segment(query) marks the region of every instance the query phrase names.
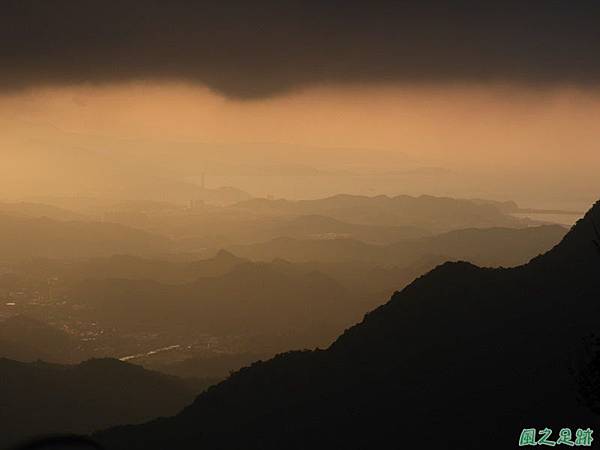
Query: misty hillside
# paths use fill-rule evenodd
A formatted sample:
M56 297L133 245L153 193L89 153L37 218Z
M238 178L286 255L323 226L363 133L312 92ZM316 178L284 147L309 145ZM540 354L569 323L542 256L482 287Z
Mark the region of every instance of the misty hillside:
M278 338L277 344L278 348L299 345L317 345L327 341L362 313L360 306L353 302L343 287L330 278L317 272L287 273L270 264L245 263L238 265L223 275L199 278L191 283L172 285L149 280L106 279L84 281L76 286L73 295L74 301L84 306L82 314L127 330L167 331L190 330L197 332L224 334L262 334Z
M5 259L39 257L89 257L123 254L149 255L167 251L203 253L207 248L216 248L257 243L279 238L310 240L350 239L371 244L391 244L403 240L424 238L451 230L498 227L521 228L532 224L531 220L514 217L506 211L503 203L429 197L387 196L367 197L343 195L317 200L297 201L254 199L227 206L216 206L203 201L204 194L184 196L185 202L173 203L165 201L133 200L116 202L105 199L66 199L57 203L85 211L80 214L65 208L38 203L0 203L0 227L7 239ZM205 191L206 196L211 192L230 192L225 188ZM15 233L17 226L23 231L22 236ZM85 217L95 218L96 222L88 221ZM92 234L97 237L90 243Z
M358 260L336 261L322 261L292 262L282 259L274 259L272 263L277 269L286 273L301 273L320 272L331 278L343 286L348 292L356 295L364 304L363 313L380 303L392 293L402 288L419 276L447 261L445 257L435 256L429 256L414 261L410 264L402 266L377 264L372 262Z
M85 216L66 209L51 205L41 203L23 202L14 203L0 202L0 214L28 218L38 218L43 217L54 220L61 220L65 221L74 220L85 220Z
M325 239L342 238L359 240L367 243L388 244L406 239L413 239L458 229L499 227L520 228L535 224L532 220L514 217L502 203L432 197L386 196L370 197L338 195L324 199L291 201L283 200L253 199L226 206L216 206L198 201L182 204L169 204L160 209L155 202L126 202L105 208L104 218L108 221L118 223L169 237L177 243L177 250L185 252L201 251L208 246L212 248L260 242L280 237L299 239Z
M46 218L24 218L5 215L0 215L0 260L18 260L38 257L69 258L100 256L108 256L114 254L130 253L143 255L166 252L169 248L169 242L166 238L153 234L121 225L109 223L69 221L59 221Z
M118 424L139 423L156 417L170 415L187 405L202 388L177 378L146 370L142 368L110 359L98 359L71 366L49 364L44 362L24 363L0 358L0 417L2 421L2 432L0 436L0 446L12 444L42 435L58 433L87 433L100 428Z
M282 219L274 219L272 225L264 227L264 232L256 234L255 239L262 237L266 238L276 236L303 239L309 239L350 238L372 243L387 243L394 242L404 239L412 239L427 236L430 232L416 227L410 226L367 225L344 222L325 215L308 215L287 217Z
M400 266L408 265L426 257L436 256L451 260L464 260L487 266L512 266L522 264L547 250L560 241L567 230L560 226L553 225L518 229L508 228L464 229L424 238L405 240L390 245L374 245L351 239L298 240L289 238L279 238L267 242L228 247L230 251L239 256L256 260L269 260L280 258L298 262L315 261L357 261Z
M12 266L14 270L23 276L44 280L56 277L70 284L91 279L117 279L150 280L166 283L175 284L190 282L202 277L210 277L223 275L231 270L236 266L248 261L222 250L210 258L190 261L175 261L142 257L133 255L117 254L111 256L86 259L72 259L66 260L39 258L19 263Z
M345 332L326 350L287 353L242 370L199 396L194 403L175 417L132 427L119 427L95 435L108 449L216 448L261 449L402 448L503 449L516 447L521 429L528 427L559 429L564 426L587 428L598 419L581 399L580 373L586 373L585 339L598 330L600 318L600 262L593 222L600 222L600 201L555 248L525 265L510 269L485 269L463 262L443 264L393 296L389 302L366 315L363 321ZM467 423L468 430L458 433Z
M83 254L70 258L33 257L0 266L0 317L33 317L42 328L48 322L69 333L58 332L65 340L44 339L44 334L13 326L0 341L0 356L26 361L41 359L54 362L78 362L90 357L135 357L136 362L150 368L165 368L171 372L204 378L203 370L226 372L239 368L237 354L260 354L267 357L288 349L328 345L334 337L409 282L447 260L463 259L492 266L521 264L554 246L566 231L559 227L545 226L516 229L473 229L403 240L389 245L375 245L355 240L322 238L306 240L281 238L267 243L231 248L235 253L264 261L254 264L228 251L205 250L204 255L215 255L203 260L199 254L163 254L159 257L146 254L152 247L144 245L140 253L122 254L128 247L115 243L114 247L103 245L101 255L92 257L99 248L74 247ZM308 232L329 226L344 227L348 224L320 216L285 217L272 223L280 231L285 222L299 232L306 223ZM349 225L352 229L385 236L384 229L400 234L414 232L411 228ZM25 219L44 223L43 229L66 226L88 226L85 222L54 221L47 219ZM172 205L137 202L129 206L160 211L174 211ZM213 358L220 353L234 355L222 363ZM147 352L171 347L168 352L144 356Z
M38 359L59 362L77 362L88 357L141 355L152 350L179 345L178 350L140 360L146 367L157 368L182 362L183 374L205 377L200 369L211 365L194 364L194 360L213 356L212 352L273 355L277 351L326 345L340 332L415 278L448 260L465 259L494 266L522 264L556 244L565 232L561 227L546 226L520 229L480 229L464 230L382 246L341 239L301 241L281 239L262 245L235 249L259 251L245 256L268 260L254 264L223 249L207 260L184 255L170 255L168 260L130 255L69 259L36 258L10 265L8 272L0 276L0 298L6 299L6 306L0 303L0 314L10 317L19 314L36 318L40 326L47 320L68 331L71 337L63 342L49 340L47 344L38 334L13 327L0 340L0 355L26 361Z
M341 194L336 196L315 200L282 200L254 199L239 203L238 208L264 214L279 215L324 215L338 220L356 224L370 225L411 226L435 232L442 232L461 228L510 227L524 227L528 222L505 213L501 207L493 203L428 196L412 197L404 195L393 197L382 195L374 197L357 196Z
M131 205L115 208L105 214L107 220L168 236L177 241L179 250L187 252L197 250L207 247L219 247L232 244L258 242L282 236L303 239L342 237L352 238L377 243L389 243L403 239L420 237L430 235L429 231L412 226L375 225L364 225L345 222L323 215L273 215L234 206L226 207L218 207L204 204L193 208L175 207L161 210L154 207L138 208Z

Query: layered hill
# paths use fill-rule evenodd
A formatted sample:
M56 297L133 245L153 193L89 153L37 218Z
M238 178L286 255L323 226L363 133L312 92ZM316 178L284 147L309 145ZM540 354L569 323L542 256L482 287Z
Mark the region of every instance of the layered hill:
M58 278L68 283L74 283L86 280L112 279L151 280L163 283L175 284L188 283L203 277L212 277L224 275L238 265L249 261L222 250L209 258L190 261L173 261L132 255L118 254L106 257L100 257L85 259L70 259L66 260L43 258L37 258L12 265L16 273L14 277L22 284L26 282L21 279L27 277L44 281L50 278Z
M60 207L41 203L25 202L10 203L6 202L0 202L0 214L20 217L25 218L38 218L45 217L54 220L84 220L87 218L82 215Z
M239 206L219 207L203 205L189 209L181 209L172 212L150 211L138 214L131 214L125 211L121 214L113 214L109 216L110 220L165 235L177 240L181 251L199 250L205 247L220 247L233 244L259 242L279 237L288 237L297 239L350 238L368 242L384 244L406 239L426 236L432 234L428 230L409 225L357 224L339 220L323 214L271 214L267 212Z
M91 360L72 366L50 364L42 362L26 363L0 358L0 418L2 422L2 432L0 436L0 444L2 448L37 436L58 433L88 433L96 429L118 424L143 422L152 418L173 414L190 402L201 389L182 380L111 359Z
M6 319L0 322L0 358L6 358L26 362L41 360L58 363L68 363L81 360L85 354L78 341L66 333L45 323L23 315L18 315Z
M544 252L559 242L568 230L558 225L548 225L528 228L497 228L457 230L433 236L414 239L407 239L388 245L375 245L352 239L322 239L302 240L282 237L266 242L228 247L230 251L239 256L256 260L267 261L278 258L286 259L295 262L320 261L358 261L386 265L405 266L433 256L442 257L448 260L466 260L485 266L512 266L526 263L532 258Z
M585 350L585 341L600 323L600 238L593 222L600 222L600 202L582 219L554 249L522 266L509 269L485 269L463 262L445 264L413 282L384 305L366 315L362 322L343 333L328 350L285 353L267 362L256 363L200 395L193 404L174 417L138 426L117 428L94 435L110 449L225 449L320 449L343 448L502 449L516 447L522 428L589 427L598 420L581 397L580 375L589 364Z
M315 215L327 216L337 220L355 224L371 225L408 226L439 233L461 228L512 227L524 226L529 222L509 215L498 203L428 196L413 197L405 195L391 197L383 195L372 197L341 194L327 198L312 200L287 200L253 199L237 204L237 208L263 214L296 216Z
M161 236L121 225L109 223L74 221L63 221L46 218L32 218L7 215L0 214L0 248L2 249L1 260L19 260L38 257L67 258L75 258L99 256L127 253L144 255L164 252L169 249L169 240Z
M171 332L177 330L189 330L220 335L265 335L274 338L278 336L288 345L316 345L330 340L361 313L355 302L349 301L347 291L333 279L319 272L283 271L273 264L243 263L224 274L210 277L200 277L192 282L175 285L140 279L91 279L79 283L72 293L74 301L84 306L83 313L91 318L126 330Z

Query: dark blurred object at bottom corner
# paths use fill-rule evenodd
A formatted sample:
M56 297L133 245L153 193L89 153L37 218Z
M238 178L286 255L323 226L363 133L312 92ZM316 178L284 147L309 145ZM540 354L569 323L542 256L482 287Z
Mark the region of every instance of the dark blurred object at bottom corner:
M77 435L59 435L55 436L47 436L28 441L11 449L12 450L84 450L104 450L103 447L88 437Z

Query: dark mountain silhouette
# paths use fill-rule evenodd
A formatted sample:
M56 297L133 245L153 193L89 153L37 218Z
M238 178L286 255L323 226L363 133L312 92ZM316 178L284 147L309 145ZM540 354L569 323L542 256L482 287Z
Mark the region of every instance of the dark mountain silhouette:
M274 355L255 353L238 353L232 354L222 353L220 354L211 354L195 356L181 361L170 363L162 363L154 364L150 367L143 362L142 365L161 372L184 378L190 378L203 379L207 378L220 380L225 378L235 371L250 364L259 360L269 359Z
M389 302L366 315L362 322L346 331L326 350L291 352L241 370L199 396L194 403L173 418L157 420L140 426L120 427L95 435L109 449L300 449L420 448L425 449L503 449L516 447L521 430L526 427L551 428L592 426L598 419L578 397L577 374L581 371L583 342L590 333L598 330L600 315L600 257L594 244L593 218L600 220L599 202L554 249L525 265L509 269L484 269L465 262L445 263L394 295Z
M448 260L466 260L485 266L512 266L524 263L547 250L560 241L567 230L559 225L550 225L517 229L511 228L468 229L452 231L438 235L411 240L407 239L390 245L374 245L351 239L300 240L288 238L280 238L261 243L228 247L236 255L256 260L271 260L277 258L284 258L295 262L318 261L357 261L400 266L406 266L426 257L441 256Z
M80 361L84 356L85 352L81 349L78 341L66 333L45 323L23 315L17 315L0 322L0 357L26 362L40 359L51 362L60 363L66 363Z
M128 253L145 255L166 252L169 247L169 240L161 236L121 225L108 223L69 221L58 221L46 218L23 218L4 215L0 215L0 247L2 251L0 258L4 260L14 260L38 257L69 258L101 256L116 254Z
M2 424L0 448L41 435L59 433L88 433L96 429L118 424L143 422L152 418L172 414L191 402L202 387L171 376L164 375L112 359L90 360L74 366L56 365L43 362L23 363L0 358L0 417Z
M410 226L434 232L442 232L461 228L510 227L522 227L531 222L516 218L505 212L501 205L495 203L428 196L413 197L404 195L390 197L383 195L371 197L342 194L322 199L293 201L287 200L252 199L238 204L237 208L270 215L322 215L353 224L399 226Z

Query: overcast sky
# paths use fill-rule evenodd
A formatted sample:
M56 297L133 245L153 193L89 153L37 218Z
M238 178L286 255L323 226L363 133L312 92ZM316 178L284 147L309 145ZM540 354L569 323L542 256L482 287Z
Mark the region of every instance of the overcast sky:
M284 92L295 87L323 83L361 82L368 83L395 82L498 81L533 84L597 84L600 73L599 2L591 0L413 1L380 1L324 0L312 2L298 0L193 2L180 0L111 1L91 0L4 0L0 17L0 54L3 64L0 80L5 89L44 83L59 84L93 80L110 82L138 78L178 79L199 82L232 97L259 97Z

